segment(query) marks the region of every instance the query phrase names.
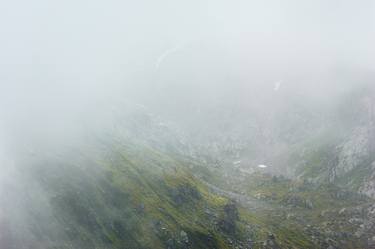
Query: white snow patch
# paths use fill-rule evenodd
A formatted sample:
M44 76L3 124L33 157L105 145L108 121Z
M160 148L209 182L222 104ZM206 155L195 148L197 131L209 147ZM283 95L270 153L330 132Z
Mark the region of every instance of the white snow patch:
M261 164L257 166L259 167L257 168L267 168L268 166Z
M232 163L235 165L240 164L242 162L240 161L236 161Z

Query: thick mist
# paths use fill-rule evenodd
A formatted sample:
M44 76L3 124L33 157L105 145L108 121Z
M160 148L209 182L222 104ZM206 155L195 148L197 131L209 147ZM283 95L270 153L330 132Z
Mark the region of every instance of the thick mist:
M1 153L6 161L16 161L19 157L58 150L75 145L87 136L113 128L115 121L115 110L144 107L149 112L159 115L200 136L212 127L222 123L216 117L221 116L241 120L244 116L259 115L280 111L275 107L293 97L299 96L299 100L315 102L323 110L332 106L338 96L361 84L372 84L375 61L374 51L375 33L374 5L371 0L355 3L348 1L316 1L312 3L297 1L288 1L281 3L277 1L191 1L187 2L165 1L160 2L142 1L136 3L113 1L66 1L57 3L46 1L14 1L1 4L0 17L0 115Z
M298 96L300 100L315 102L321 109L330 108L337 97L363 84L372 84L374 71L375 7L372 1L353 2L349 1L316 1L312 3L291 0L282 3L275 1L191 1L187 2L165 1L160 2L142 1L136 3L114 1L100 2L70 1L58 2L38 1L34 2L14 1L1 4L0 23L1 38L0 43L0 127L2 155L9 155L13 152L31 153L74 144L92 130L102 131L114 125L113 111L141 106L150 112L182 125L202 127L216 124L201 122L202 118L229 108L239 115L251 115L251 110L256 109L258 114L272 112L282 101Z
M69 182L73 178L78 189L81 188L79 174L64 171L66 165L74 165L80 160L87 164L97 165L80 154L101 154L90 147L95 139L119 133L130 140L138 140L151 144L160 149L184 150L192 157L204 152L232 165L232 161L247 160L253 165L280 165L279 173L285 165L278 156L286 151L286 146L297 144L308 135L294 127L303 127L310 131L321 130L336 117L332 117L332 110L337 110L344 96L374 84L375 75L375 1L317 0L318 1L276 0L234 1L4 1L0 5L0 248L15 248L10 233L22 238L20 244L31 245L31 241L37 241L29 223L36 220L41 223L35 225L40 231L50 231L49 239L64 238L65 227L56 221L51 206L56 197L51 189L41 187L49 181L40 176L63 178L67 174L67 184L63 180L63 186L75 185ZM97 177L88 167L79 172L88 174L84 187L93 184L91 180ZM282 137L286 133L293 133L293 136Z
M273 91L275 84L280 84L281 89L288 87L289 91L302 91L317 95L340 91L344 84L357 84L363 81L371 81L374 68L374 4L370 1L355 3L348 1L316 1L312 3L296 1L279 2L275 1L195 1L187 3L168 1L157 2L143 1L137 3L113 1L105 2L66 1L59 3L14 1L10 3L3 3L1 9L1 61L1 122L4 129L16 129L16 133L39 127L47 134L49 129L57 128L51 133L61 133L80 123L84 113L97 111L97 104L109 109L115 101L131 101L184 114L186 106L218 104L222 102L249 99L248 92Z

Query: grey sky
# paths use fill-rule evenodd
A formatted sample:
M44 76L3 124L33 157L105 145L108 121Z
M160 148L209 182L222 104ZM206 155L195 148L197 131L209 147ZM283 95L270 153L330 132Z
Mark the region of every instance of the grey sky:
M275 82L293 80L323 85L327 84L327 79L333 79L337 68L345 68L359 73L373 73L375 68L375 2L370 0L356 1L342 0L300 1L296 0L280 1L273 0L251 1L88 1L2 1L0 8L0 85L1 121L5 126L22 125L36 122L35 126L40 126L40 120L58 123L62 120L72 120L97 104L110 100L128 98L157 100L162 103L185 98L183 103L231 92L241 91L249 85L262 84L272 90ZM159 63L160 57L177 47L173 53L168 53ZM169 100L170 96L178 96Z

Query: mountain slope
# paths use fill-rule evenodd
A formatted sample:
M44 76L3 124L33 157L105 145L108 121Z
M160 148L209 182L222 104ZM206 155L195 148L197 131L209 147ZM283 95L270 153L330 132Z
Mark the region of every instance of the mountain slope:
M228 200L209 193L205 187L184 170L181 164L166 155L143 146L131 145L127 148L117 143L88 148L85 152L77 151L61 156L52 155L48 158L31 159L36 164L20 173L27 176L28 186L24 186L23 193L28 199L19 198L27 204L23 219L16 219L17 212L1 219L5 229L9 230L9 237L1 238L2 248L141 248L228 248L228 243L223 240L222 230L216 230L203 210L210 210L219 217L225 213L224 208ZM40 204L39 196L43 196L45 205Z

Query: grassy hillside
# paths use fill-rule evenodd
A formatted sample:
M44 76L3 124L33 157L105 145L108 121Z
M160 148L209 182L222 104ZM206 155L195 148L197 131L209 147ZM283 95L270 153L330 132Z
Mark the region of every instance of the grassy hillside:
M220 226L220 222L225 219L225 208L228 203L228 199L209 193L206 187L185 170L184 165L166 155L153 150L145 146L125 146L118 143L88 149L82 153L73 153L67 158L51 158L34 167L32 173L49 197L49 208L50 216L44 220L38 219L44 216L41 210L28 209L29 217L29 222L33 236L31 248L191 248L230 248L226 237L237 236L236 228L232 231L227 231Z

